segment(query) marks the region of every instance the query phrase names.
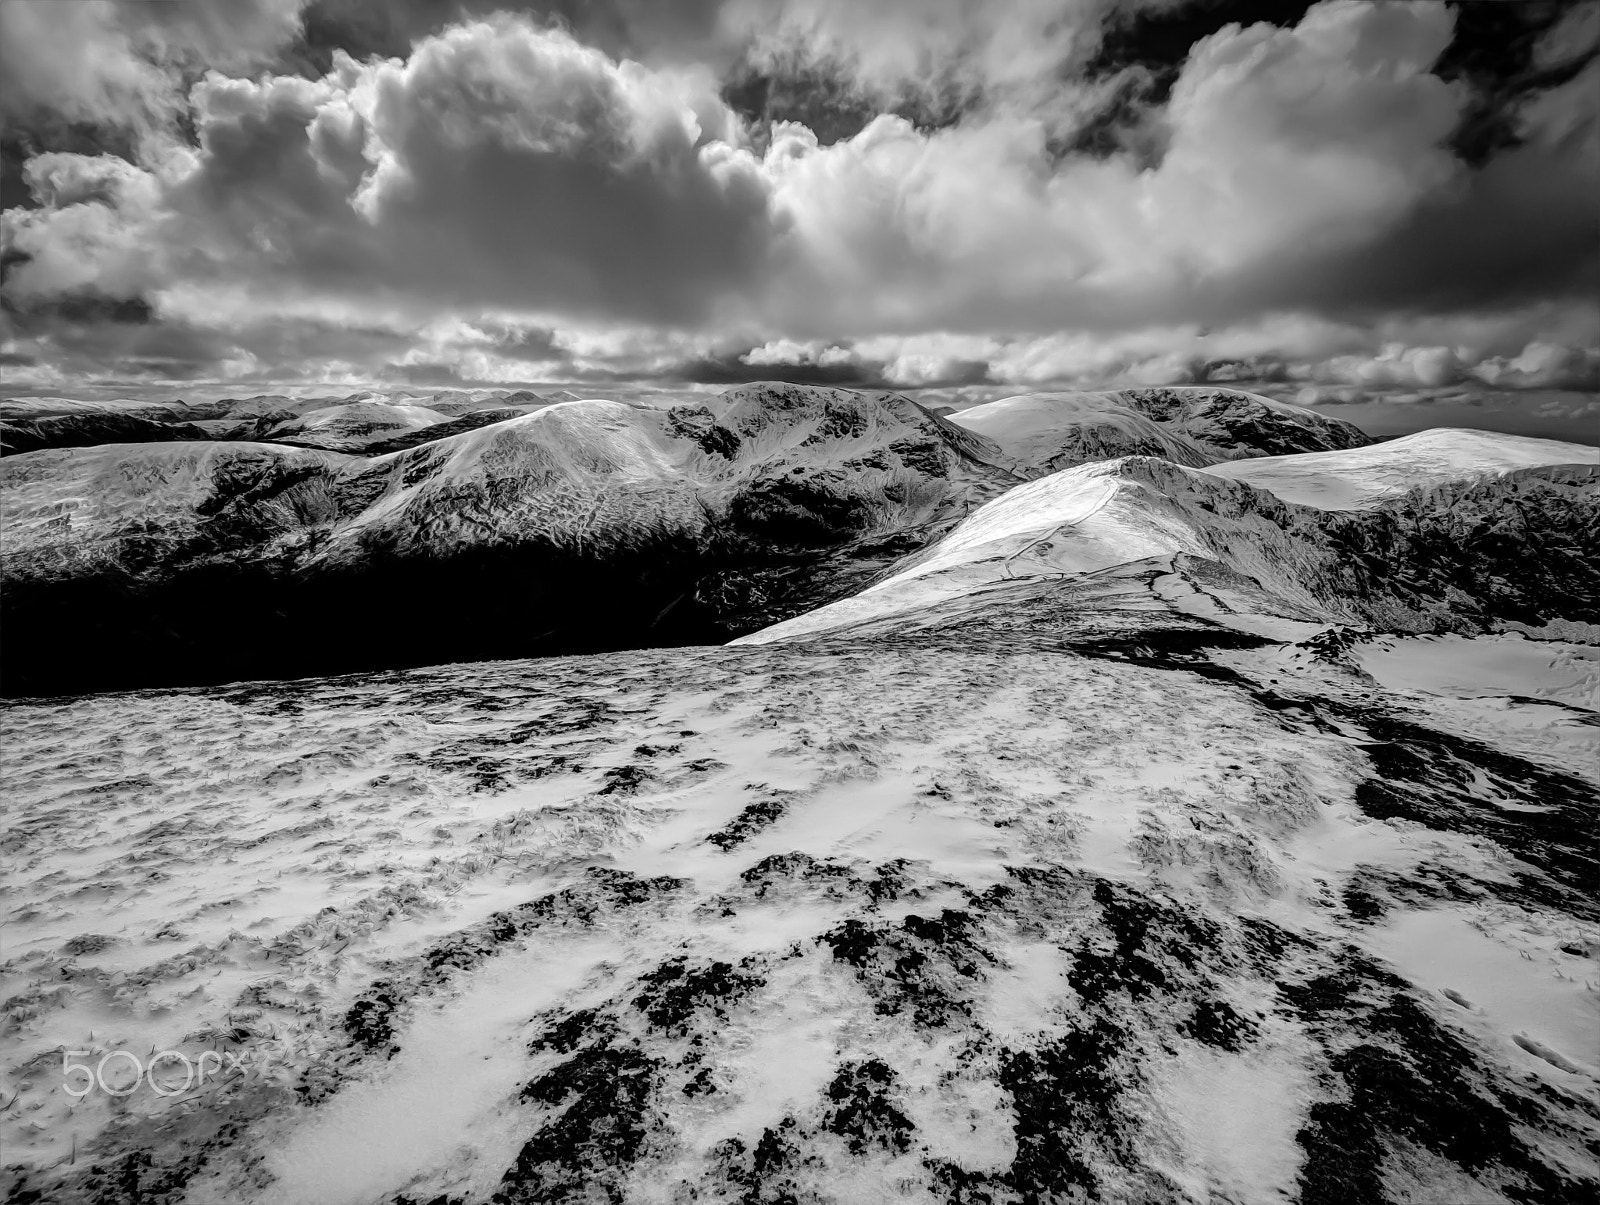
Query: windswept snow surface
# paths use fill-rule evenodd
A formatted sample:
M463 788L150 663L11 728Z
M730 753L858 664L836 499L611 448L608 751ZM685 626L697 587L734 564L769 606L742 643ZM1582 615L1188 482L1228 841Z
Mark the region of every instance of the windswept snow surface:
M1357 510L1429 486L1552 466L1600 464L1600 449L1591 446L1467 429L1435 429L1352 450L1265 457L1209 466L1207 472L1268 490L1287 501L1324 509Z
M461 1202L755 1200L1400 1202L1447 1184L1453 1200L1574 1201L1599 1188L1600 1062L1586 1037L1597 1023L1596 774L1529 762L1488 739L1465 739L1338 659L1156 608L1139 588L1029 580L928 622L885 623L874 633L748 648L659 650L181 691L11 703L0 714L7 751L4 1150L14 1193L61 1201ZM182 1095L66 1096L61 1051L94 1063L113 1051L226 1051L231 1073Z
M1558 640L1531 639L1517 634L1471 639L1453 635L1408 637L1383 634L1353 645L1349 656L1358 667L1389 689L1409 686L1467 697L1483 695L1517 695L1542 699L1591 711L1600 711L1600 648Z

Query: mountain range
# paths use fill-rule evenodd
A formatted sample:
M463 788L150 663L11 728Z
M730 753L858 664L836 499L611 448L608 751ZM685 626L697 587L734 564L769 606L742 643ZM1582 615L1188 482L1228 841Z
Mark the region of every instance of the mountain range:
M10 693L43 693L333 672L400 664L728 640L856 592L992 499L1063 464L1169 452L1182 464L1362 446L1360 431L1314 412L1231 390L1168 390L1010 399L946 418L898 395L758 384L670 408L496 394L464 399L252 399L195 406L108 406L14 399L3 406L12 426L78 440L129 422L176 430L178 438L42 448L0 461L7 520L5 622L31 636L6 659L4 688Z
M9 913L0 980L0 1191L8 1201L504 1205L538 1202L1119 1201L1204 1205L1582 1201L1599 1192L1600 529L1596 448L1442 429L1382 442L1311 412L1224 389L1028 395L942 415L895 395L768 384L665 407L579 399L334 399L285 416L276 398L183 423L271 422L261 436L43 448L3 460L8 692L0 713ZM126 1082L124 1063L161 1054L169 1079L207 1056L229 1070L200 1083ZM107 1071L113 1090L69 1096L64 1060Z

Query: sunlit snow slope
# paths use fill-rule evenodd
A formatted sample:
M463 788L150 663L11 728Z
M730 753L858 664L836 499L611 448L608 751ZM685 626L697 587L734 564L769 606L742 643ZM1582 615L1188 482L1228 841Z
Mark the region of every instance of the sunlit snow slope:
M1300 455L1263 457L1212 466L1206 471L1266 489L1287 501L1325 509L1348 510L1361 509L1416 489L1481 477L1501 476L1521 470L1563 465L1588 466L1600 465L1600 449L1591 446L1467 429L1432 429L1362 448Z
M895 566L895 571L854 595L741 639L754 644L854 625L941 603L1018 579L1110 573L1159 565L1160 605L1231 622L1249 631L1296 632L1295 623L1358 623L1401 631L1476 631L1509 623L1600 622L1600 472L1594 448L1474 432L1440 431L1351 451L1244 460L1195 471L1156 457L1130 457L1081 465L1024 484L976 510L938 543ZM1226 601L1212 587L1223 580L1231 584Z

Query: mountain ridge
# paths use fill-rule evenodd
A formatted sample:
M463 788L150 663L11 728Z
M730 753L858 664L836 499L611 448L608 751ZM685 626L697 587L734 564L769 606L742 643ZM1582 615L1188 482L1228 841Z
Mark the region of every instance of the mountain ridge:
M990 437L899 395L766 383L667 408L582 399L490 408L492 422L425 409L369 431L371 400L316 408L352 450L227 440L42 450L0 461L7 512L5 620L36 638L7 659L5 690L35 693L359 669L395 664L729 640L802 616L813 626L835 613L818 608L877 606L889 579L907 580L973 538L974 528L1068 491L1113 490L1121 518L1063 513L1050 524L1023 524L1000 544L1013 572L1079 573L1179 553L1268 581L1268 593L1328 620L1461 630L1503 622L1594 622L1581 525L1593 511L1587 468L1523 464L1544 443L1509 441L1508 492L1466 486L1489 453L1474 443L1381 515L1338 520L1248 484L1260 464L1281 476L1309 464L1330 481L1327 457L1386 462L1418 440L1190 468L1166 458L1119 458L1037 475L1062 452L1021 460ZM1166 422L1242 423L1255 439L1345 439L1315 414L1227 391L1147 391L1146 404ZM1510 580L1508 534L1515 527L1550 551L1545 604ZM1124 407L1118 413L1171 450L1202 445ZM1461 545L1442 508L1459 504L1482 520ZM1040 558L1053 530L1089 560ZM257 423L282 423L272 396L249 400ZM344 639L329 616L359 616L363 638ZM1105 538L1071 534L1077 523L1108 528ZM1386 559L1411 575L1391 584ZM1072 459L1105 450L1078 445ZM413 612L445 620L418 626Z

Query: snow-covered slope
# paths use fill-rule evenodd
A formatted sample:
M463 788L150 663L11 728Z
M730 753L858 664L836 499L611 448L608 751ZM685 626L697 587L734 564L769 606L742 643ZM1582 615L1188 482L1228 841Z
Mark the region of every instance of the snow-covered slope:
M5 665L11 689L48 690L300 672L717 637L752 629L854 589L1015 481L991 442L930 415L902 397L785 386L754 386L695 405L658 410L594 400L561 403L394 453L360 458L256 443L114 446L8 457L0 474L10 528L4 551L6 621L34 638ZM360 614L362 635L354 638L328 617ZM472 597L476 619L459 615L463 591ZM419 627L418 612L445 620Z
M951 415L952 422L993 439L1024 475L1039 476L1086 462L1135 455L1158 455L1195 468L1234 458L1360 446L1368 441L1360 430L1311 410L1241 391L1197 388L1141 389L1092 393L1034 393L1001 399Z
M85 418L109 415L125 415L155 421L172 421L197 417L186 404L180 401L164 402L123 399L89 400L47 396L0 398L0 421L30 420L48 417L72 417Z
M564 397L546 399L527 391L444 391L429 393L399 390L380 393L369 391L343 396L293 396L272 394L194 401L147 402L126 399L86 400L40 397L0 399L0 455L9 456L43 449L116 443L206 439L224 441L277 442L359 453L377 444L390 451L399 438L407 447L424 441L431 426L442 436L485 423L484 411L526 412ZM443 420L470 420L451 430Z
M6 852L0 1193L13 1200L297 1203L679 1201L1299 1202L1576 1202L1596 1195L1597 970L1595 725L1572 721L1561 743L1521 752L1522 729L1380 684L1323 644L1268 642L1142 604L1131 589L1037 579L1004 584L986 606L849 637L751 648L653 650L200 690L14 703L0 709ZM152 1083L132 1084L131 1063L166 1050L213 1061L200 1084L168 1055ZM107 1076L80 1103L62 1056Z
M58 447L81 447L115 443L207 440L216 437L201 424L148 418L136 414L102 411L88 414L62 414L0 422L0 455L9 456Z
M1259 630L1239 614L1301 622L1362 622L1400 631L1473 630L1499 622L1600 621L1600 472L1592 468L1525 468L1502 478L1488 457L1459 458L1452 477L1418 471L1415 489L1360 511L1337 511L1290 502L1220 471L1187 469L1158 458L1134 457L1079 466L1018 487L979 509L936 545L896 566L894 573L851 596L742 639L751 643L797 638L919 609L932 609L1002 581L1041 576L1062 578L1159 563L1185 601L1167 603L1190 611L1208 591L1192 578L1202 561L1206 574L1249 583L1250 602L1225 608L1231 622ZM1325 460L1327 453L1279 459L1277 475L1293 479L1296 460ZM1510 461L1526 442L1507 437ZM1572 445L1546 445L1566 457ZM1375 449L1341 454L1355 459Z
M1366 508L1416 489L1550 466L1600 464L1600 449L1585 445L1466 429L1432 429L1363 448L1298 455L1264 457L1213 465L1206 471L1266 489L1287 501L1326 509L1349 510Z
M449 416L426 407L378 401L365 401L315 409L301 416L278 423L262 434L262 438L338 451L357 451L369 444L443 423Z
M1035 393L1001 399L950 415L950 422L993 439L1018 468L1029 476L1038 476L1090 461L1133 455L1162 455L1181 464L1198 467L1215 462L1216 452L1165 428L1143 414L1102 393Z
M349 459L338 453L265 444L199 442L56 449L8 459L0 470L6 537L2 554L9 584L23 590L33 581L80 580L102 573L161 574L198 549L217 549L221 535L220 520L233 500L259 494L253 533L270 538L292 531L303 518L311 496Z

